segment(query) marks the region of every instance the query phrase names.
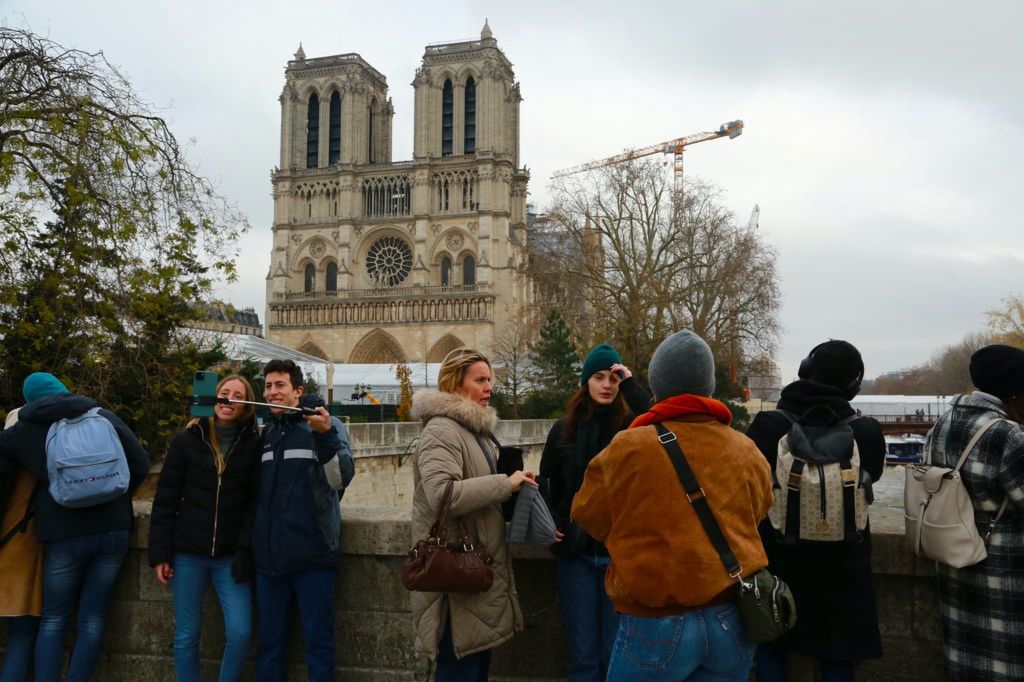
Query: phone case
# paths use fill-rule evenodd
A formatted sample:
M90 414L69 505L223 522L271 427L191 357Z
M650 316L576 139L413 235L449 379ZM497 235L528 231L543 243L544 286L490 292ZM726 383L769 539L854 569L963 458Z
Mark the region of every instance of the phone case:
M195 373L193 383L193 401L190 412L191 416L198 417L210 417L214 416L214 405L203 405L197 404L196 398L200 396L213 397L216 395L216 388L218 381L218 376L216 373L207 371L199 371Z

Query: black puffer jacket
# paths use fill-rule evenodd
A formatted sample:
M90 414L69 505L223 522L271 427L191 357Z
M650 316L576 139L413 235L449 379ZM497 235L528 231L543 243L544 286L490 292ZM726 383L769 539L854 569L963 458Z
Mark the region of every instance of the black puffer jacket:
M254 483L261 450L262 440L254 419L240 426L234 442L225 457L225 469L218 478L213 449L207 433L208 419L199 419L174 436L170 443L160 476L152 509L149 545L149 561L152 566L171 561L176 552L218 557L232 555L239 546L247 546L251 506L256 494Z

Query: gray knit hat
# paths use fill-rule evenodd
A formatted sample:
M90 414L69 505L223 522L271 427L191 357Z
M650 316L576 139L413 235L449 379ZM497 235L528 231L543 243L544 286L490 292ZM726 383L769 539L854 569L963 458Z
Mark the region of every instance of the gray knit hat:
M715 389L715 367L712 353L706 342L692 331L683 330L668 337L659 345L650 362L648 370L648 381L657 401L661 401L676 395L687 394L709 397Z

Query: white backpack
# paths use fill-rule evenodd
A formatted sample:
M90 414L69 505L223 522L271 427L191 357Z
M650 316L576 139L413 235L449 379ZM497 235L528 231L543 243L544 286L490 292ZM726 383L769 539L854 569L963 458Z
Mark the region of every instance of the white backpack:
M129 471L123 447L111 422L99 414L100 407L94 407L80 416L55 422L50 426L46 440L46 455L50 494L57 503L70 508L90 507L110 501L126 493L129 486Z
M868 518L868 506L872 498L870 477L861 469L859 451L850 423L858 417L852 416L828 426L813 426L803 423L807 413L802 416L779 410L791 423L790 430L779 441L775 468L773 472L774 501L767 517L785 544L794 544L799 541L822 542L856 542L860 540Z
M997 514L991 521L984 537L978 532L973 504L960 476L960 470L984 434L997 423L1008 420L996 418L983 423L967 444L953 469L932 465L933 429L925 449L925 460L923 464L906 467L904 499L905 513L905 535L908 546L916 554L956 568L971 566L987 558L986 541L1007 507L1008 498L1004 498Z

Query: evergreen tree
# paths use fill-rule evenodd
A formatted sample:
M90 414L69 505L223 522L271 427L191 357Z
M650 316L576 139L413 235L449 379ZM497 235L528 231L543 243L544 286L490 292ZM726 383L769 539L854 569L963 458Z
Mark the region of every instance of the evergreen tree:
M539 332L539 339L531 350L531 357L534 367L534 387L524 403L523 414L529 418L550 418L560 416L567 401L579 387L580 358L564 319L556 309L547 314Z

